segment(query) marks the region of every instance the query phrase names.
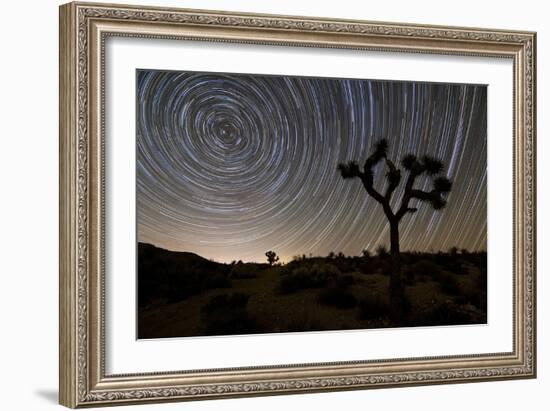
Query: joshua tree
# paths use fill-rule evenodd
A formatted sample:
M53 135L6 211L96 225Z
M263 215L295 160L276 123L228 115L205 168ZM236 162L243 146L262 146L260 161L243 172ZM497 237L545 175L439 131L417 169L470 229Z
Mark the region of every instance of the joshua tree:
M444 164L439 160L430 156L426 155L419 159L415 154L408 154L402 158L401 163L407 174L401 201L398 208L394 211L391 205L392 196L399 185L402 177L402 171L387 156L388 142L385 138L376 143L374 149L365 162L363 169L354 161L338 165L338 169L344 179L359 178L368 194L376 200L381 205L390 225L390 241L391 263L390 291L391 319L396 323L402 320L404 301L404 292L401 277L400 263L399 224L402 218L408 213L416 213L417 207L409 205L412 200L418 200L429 203L435 211L442 209L446 204L445 195L451 191L452 182L442 174ZM384 162L387 169L386 175L387 185L384 193L379 192L373 185L375 168L380 162ZM422 175L426 175L432 180L433 188L429 192L414 188L415 180Z
M279 258L274 251L267 251L265 254L268 260L269 265L271 266L279 261Z

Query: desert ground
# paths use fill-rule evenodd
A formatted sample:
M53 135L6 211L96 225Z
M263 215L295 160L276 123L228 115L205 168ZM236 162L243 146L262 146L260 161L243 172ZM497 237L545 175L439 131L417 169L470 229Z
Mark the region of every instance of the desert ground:
M374 256L367 252L362 256L346 256L332 253L325 257L297 256L288 264L244 263L239 261L223 264L205 259L193 253L175 252L140 243L138 249L138 339L196 336L359 329L395 327L477 324L486 323L486 253L453 249L446 252L430 253L401 253L402 275L405 286L406 308L404 317L397 323L389 320L389 296L390 257L382 247Z

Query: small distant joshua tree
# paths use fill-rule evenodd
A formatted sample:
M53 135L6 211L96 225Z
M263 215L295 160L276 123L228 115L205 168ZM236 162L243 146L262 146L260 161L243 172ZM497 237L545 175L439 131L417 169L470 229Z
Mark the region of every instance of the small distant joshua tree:
M418 200L429 203L433 209L440 210L445 207L446 203L445 195L451 191L452 183L446 176L442 175L443 169L442 161L427 155L419 159L415 154L408 154L402 158L401 165L407 171L407 176L402 197L399 207L394 211L390 204L394 193L402 180L402 171L387 156L388 142L385 138L376 143L362 170L356 161L338 164L338 169L344 179L359 178L368 194L381 205L390 225L390 242L391 264L390 291L391 318L396 324L402 320L404 304L404 291L401 276L399 236L399 224L402 218L408 213L415 213L418 209L410 204L412 200ZM387 185L384 193L379 192L373 185L375 168L380 162L384 162L387 169L386 175ZM422 175L426 175L432 180L433 188L429 192L414 188L415 180Z
M272 266L275 264L279 261L279 257L277 256L275 252L270 250L269 252L268 250L265 254L267 258L269 265Z

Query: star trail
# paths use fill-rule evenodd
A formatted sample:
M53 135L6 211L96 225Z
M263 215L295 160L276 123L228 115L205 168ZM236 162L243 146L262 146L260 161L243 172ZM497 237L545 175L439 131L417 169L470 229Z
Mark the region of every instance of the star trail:
M265 261L265 252L272 249L286 262L296 255L326 255L332 251L358 256L364 248L372 251L380 244L389 245L389 225L379 204L366 193L359 179L344 181L337 170L337 163L353 160L363 164L373 144L382 137L389 140L389 157L397 162L406 154L431 155L444 161L446 174L453 182L447 205L442 211L434 211L429 205L417 202L418 212L404 217L400 226L401 250L437 252L454 246L471 250L486 250L487 232L487 86L454 84L189 72L137 70L137 214L138 240L171 250L192 252L217 261ZM375 186L383 191L386 169L381 165L376 169ZM420 189L430 190L429 180L419 179L415 186ZM399 203L402 191L400 186L394 195L394 208Z

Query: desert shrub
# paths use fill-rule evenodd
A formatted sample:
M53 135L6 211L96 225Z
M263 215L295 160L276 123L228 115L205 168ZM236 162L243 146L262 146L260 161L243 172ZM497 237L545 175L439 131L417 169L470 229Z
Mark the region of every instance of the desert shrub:
M406 285L411 285L415 283L417 278L416 272L408 266L405 266L402 270L402 275L403 283ZM420 278L420 276L417 277Z
M408 323L412 326L424 326L449 325L470 324L475 322L479 322L474 313L465 310L459 305L450 301L444 301L442 302L436 302L430 307L424 310L415 313L409 317Z
M443 273L439 278L439 282L441 286L441 291L446 294L452 295L456 295L460 293L460 286L457 280L453 274Z
M290 262L286 264L279 266L276 268L276 272L281 276L286 276L292 274L292 272L301 264L294 262Z
M424 283L428 281L430 279L429 276L425 275L419 275L414 277L414 283Z
M296 292L300 290L314 287L314 284L310 277L302 273L294 273L296 274L291 274L281 277L279 283L278 288L281 294L288 294Z
M486 289L479 288L477 284L472 286L462 288L461 293L454 298L454 301L458 304L465 305L469 304L477 308L485 311L487 306L487 294Z
M242 293L234 293L215 296L202 308L201 312L205 335L212 335L238 334L258 332L258 327L256 322L248 313L246 307L249 299L249 295Z
M465 274L466 272L465 268L463 265L463 259L461 255L457 253L439 253L434 255L434 262L440 266L445 270L451 272L455 274Z
M484 250L480 252L469 253L463 254L463 259L464 259L473 265L477 267L482 269L486 269L487 263L487 254Z
M467 295L463 294L458 296L457 295L454 299L454 301L456 304L463 305L468 304L470 303L470 299Z
M348 273L356 270L357 266L356 258L348 256L347 257L342 253L338 253L338 254L334 260L339 271L343 273Z
M339 287L346 287L351 285L355 283L355 278L351 275L341 275L336 277L335 282L336 286Z
M386 300L379 296L375 296L373 297L366 297L362 298L359 302L359 318L362 320L367 320L378 319L385 316L389 314L389 306Z
M357 302L356 298L347 287L335 286L331 286L321 290L318 296L318 302L321 304L331 306L338 308L343 309L353 308Z
M386 259L375 256L371 256L367 258L365 257L359 257L354 260L354 271L357 271L363 274L374 274L381 271L384 266L388 263Z
M363 274L371 274L375 272L376 270L375 264L372 263L372 260L365 260L363 261L359 261L356 265L356 270Z
M446 272L437 263L424 259L407 266L403 269L403 276L405 284L411 285L418 280L425 280L426 276L430 277L435 281L439 282L443 293L451 295L456 295L460 293L460 285L454 274Z
M282 275L279 282L279 289L281 293L286 294L292 293L304 289L322 287L334 280L341 274L339 269L331 264L316 263L312 265L304 264L294 269L290 274Z
M441 267L437 264L431 261L423 259L415 263L409 265L404 268L403 271L405 277L413 280L418 276L426 275L436 280L443 274Z
M254 264L235 263L237 264L232 265L231 270L229 276L233 279L247 279L256 278L259 268Z
M330 281L334 280L342 273L335 265L329 264L317 263L312 266L310 273L314 279L315 283L322 285L326 284Z

